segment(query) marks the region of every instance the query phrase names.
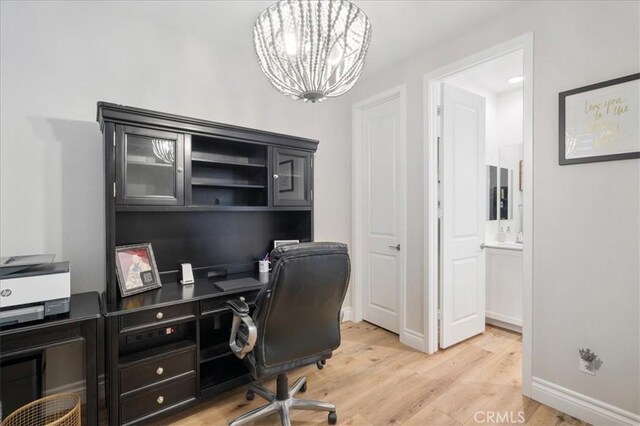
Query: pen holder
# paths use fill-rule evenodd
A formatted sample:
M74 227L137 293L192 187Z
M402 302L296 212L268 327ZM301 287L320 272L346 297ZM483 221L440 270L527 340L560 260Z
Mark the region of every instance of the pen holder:
M260 273L263 273L268 272L271 270L270 267L270 261L264 260L259 260L258 263L258 268Z

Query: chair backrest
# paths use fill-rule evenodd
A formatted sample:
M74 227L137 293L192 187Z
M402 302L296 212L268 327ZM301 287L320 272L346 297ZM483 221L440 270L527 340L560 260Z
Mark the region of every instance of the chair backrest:
M279 246L272 251L271 256L273 268L270 280L261 291L256 302L256 310L253 317L258 330L258 338L254 352L257 362L267 367L271 367L296 361L334 350L340 345L340 311L346 293L350 275L350 262L347 246L341 243L318 242Z

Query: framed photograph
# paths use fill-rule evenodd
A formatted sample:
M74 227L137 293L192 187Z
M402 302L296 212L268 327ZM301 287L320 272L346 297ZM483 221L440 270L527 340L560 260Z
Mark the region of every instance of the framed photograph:
M153 252L152 247L150 243L139 244L115 247L116 269L121 295L124 297L154 289L162 286L160 279Z
M274 249L279 246L281 245L290 244L298 244L299 242L299 240L275 240L274 243Z
M293 159L279 162L279 177L278 188L279 192L290 192L294 191L294 182L293 178L294 172L294 163Z
M631 75L559 93L559 164L561 165L640 158L640 112L639 108L640 88L640 73Z

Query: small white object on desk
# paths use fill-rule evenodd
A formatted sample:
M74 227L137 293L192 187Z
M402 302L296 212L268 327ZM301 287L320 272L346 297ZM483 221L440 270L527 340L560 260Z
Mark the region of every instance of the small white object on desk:
M190 263L182 263L181 266L182 278L180 282L181 284L185 285L194 283L194 279L193 274L192 267Z
M267 273L271 270L270 265L270 261L266 260L259 260L258 263L259 269L259 273Z

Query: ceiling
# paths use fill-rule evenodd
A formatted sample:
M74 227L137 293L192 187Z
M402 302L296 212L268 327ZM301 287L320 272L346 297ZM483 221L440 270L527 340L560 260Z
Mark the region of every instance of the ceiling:
M516 76L522 76L523 72L523 54L521 50L474 67L452 78L447 80L447 83L473 91L488 92L495 94L503 93L503 92L520 88L524 85L522 82L513 84L508 82L509 79Z
M484 22L502 14L514 7L517 2L501 1L354 1L368 16L373 26L372 40L364 73L376 73L383 69L411 58L448 39L457 37Z
M498 1L353 1L368 15L373 27L372 40L365 66L363 77L373 74L406 60L437 44L460 34L515 7L518 2ZM166 27L183 33L187 31L216 43L225 43L230 54L237 54L254 59L252 32L256 17L275 0L257 0L253 1L166 2L126 2L110 3L110 7L122 7L123 16L133 19L153 20Z

